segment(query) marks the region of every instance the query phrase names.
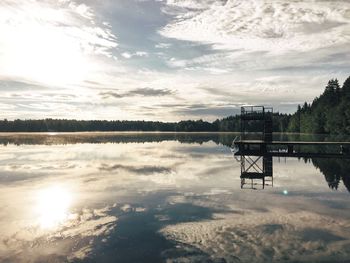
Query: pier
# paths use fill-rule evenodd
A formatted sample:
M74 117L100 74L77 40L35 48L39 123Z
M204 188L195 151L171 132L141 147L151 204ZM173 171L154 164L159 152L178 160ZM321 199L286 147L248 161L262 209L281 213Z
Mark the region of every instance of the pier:
M273 141L269 142L256 140L239 140L234 143L239 149L236 153L236 155L246 155L257 156L264 155L280 157L298 157L331 158L350 158L350 153L348 149L350 149L350 142L319 142L297 141ZM317 146L318 151L308 150L308 148ZM327 151L326 147L333 147L333 152Z

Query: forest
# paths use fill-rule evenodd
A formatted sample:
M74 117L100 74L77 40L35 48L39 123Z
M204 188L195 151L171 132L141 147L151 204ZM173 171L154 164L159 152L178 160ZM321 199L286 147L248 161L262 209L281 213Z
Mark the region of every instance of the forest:
M17 119L12 121L4 119L0 121L0 132L81 132L104 131L150 131L173 132L216 132L221 131L223 132L240 131L240 119L239 114L211 122L200 120L191 120L176 122L164 122L142 121L126 121L89 120L91 121L81 120L55 119L29 120L23 120ZM275 113L274 116L274 130L282 132L286 131L291 115ZM252 131L257 131L260 129L254 126L252 122L250 129Z
M303 106L299 106L296 112L291 116L287 131L292 132L310 133L319 134L350 134L350 76L341 87L337 79L333 79L329 81L324 91L320 96L315 98L311 104L305 102Z
M236 115L220 119L211 122L200 120L188 120L176 122L142 121L112 120L114 121L100 120L82 120L60 119L22 120L18 119L14 120L0 120L0 132L66 132L111 131L152 131L175 132L240 132L240 116ZM305 102L301 107L300 104L294 114L273 113L273 132L280 132L308 133L321 134L350 134L350 76L341 87L337 79L331 79L326 86L324 91L320 96L315 98L312 103ZM250 123L249 131L257 131L261 128L257 125Z

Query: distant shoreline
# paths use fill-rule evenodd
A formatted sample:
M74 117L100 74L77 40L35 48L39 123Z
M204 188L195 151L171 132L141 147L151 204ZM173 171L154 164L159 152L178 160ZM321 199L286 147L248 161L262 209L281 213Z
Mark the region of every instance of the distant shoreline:
M72 131L66 132L65 131L59 132L32 132L28 131L30 132L0 132L0 136L13 135L47 135L52 136L59 135L86 134L86 135L101 134L111 135L116 134L170 134L240 134L240 132L235 131L229 132L231 131L187 131L189 132L181 131L82 131L70 132ZM288 133L282 133L284 134L288 134ZM290 133L289 134L293 134L294 133ZM278 134L277 131L276 134Z
M147 121L107 120L85 120L63 119L47 119L33 120L31 119L23 120L18 119L14 120L0 119L0 132L11 132L38 133L95 132L168 132L172 133L185 132L205 133L212 132L239 132L241 127L240 122L240 115L235 115L209 122L201 120L188 120L176 122ZM303 106L299 105L297 111L293 114L283 114L276 112L272 115L273 131L283 133L288 132L302 134L324 134L345 135L350 133L350 76L344 83L341 88L337 79L333 79L329 81L323 93L310 104L305 102ZM258 132L262 130L261 125L254 122L247 122L245 127L247 131Z

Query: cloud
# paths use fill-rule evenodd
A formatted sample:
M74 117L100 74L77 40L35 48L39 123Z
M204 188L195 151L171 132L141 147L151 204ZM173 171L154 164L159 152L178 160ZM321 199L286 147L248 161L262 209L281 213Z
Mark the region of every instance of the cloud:
M104 99L111 98L120 98L124 97L124 96L118 93L110 91L106 92L102 92L98 94Z
M171 47L173 45L170 43L159 43L155 45L155 48L162 49L167 49Z
M0 90L4 92L7 91L19 91L28 90L26 91L34 90L39 91L46 90L47 88L41 85L30 83L24 81L16 80L0 79Z
M121 53L121 56L127 59L129 59L133 57L147 57L149 56L148 52L142 51L137 51L134 53L125 52Z
M127 59L131 58L132 56L133 55L127 52L124 52L120 55L123 57Z
M134 89L124 93L119 93L112 91L102 92L98 94L104 99L113 98L120 98L137 96L150 97L164 96L173 95L174 91L167 89L163 89L143 88L137 88L139 89Z
M173 93L174 92L168 89L160 89L144 88L140 88L138 89L132 90L127 94L132 95L151 96L163 96L172 95Z
M112 165L102 164L100 168L98 168L102 171L113 172L111 171L125 170L132 173L140 174L145 175L149 175L159 173L170 173L172 170L170 168L159 166L131 166L116 164L117 165Z
M72 261L81 260L89 256L91 252L95 249L95 245L102 240L108 238L117 225L118 218L114 215L110 215L113 206L105 206L107 207L93 209L85 208L70 214L65 222L56 229L50 229L50 232L43 230L32 222L33 226L26 228L19 228L17 232L12 235L3 238L4 244L1 248L7 250L6 259L14 262L25 262L29 256L34 261L41 262L39 261L50 262L62 259ZM59 244L48 253L46 249L48 248L47 243L51 242ZM27 248L32 243L36 244L35 248L28 254ZM64 257L60 256L65 253Z
M1 36L0 43L0 78L25 79L30 82L38 82L46 84L69 84L81 81L92 68L97 66L96 57L113 57L112 50L118 45L116 37L108 26L97 19L92 8L84 4L78 4L71 0L63 1L13 1L1 1L0 8L0 32Z
M142 57L147 57L149 54L147 52L143 51L138 51L134 54L137 56Z
M274 53L284 53L290 51L306 51L348 43L350 18L350 2L341 0L335 1L279 1L278 2L269 0L257 1L253 0L203 1L194 0L182 1L168 0L163 11L168 13L171 9L176 18L159 31L161 35L170 38L211 44L217 49L225 49L232 50L241 49L249 51L266 51Z
M316 261L323 259L330 262L341 262L349 256L346 247L350 241L347 238L347 234L342 231L344 221L335 223L331 216L329 217L309 212L282 213L282 211L276 211L267 213L245 213L244 216L237 214L225 215L221 214L217 219L204 222L197 222L183 223L167 226L161 230L167 239L199 249L206 253L210 254L212 258L218 258L225 262L266 262L266 260L272 262L278 262L283 261L287 258L291 261L305 262ZM342 251L342 253L335 253L335 251ZM334 222L329 225L329 221ZM293 245L293 250L289 249Z
M180 105L174 106L176 107L171 106L175 114L179 114L185 116L191 116L190 118L196 117L197 118L203 116L205 116L207 120L208 118L212 119L216 117L223 117L235 115L239 113L241 105L225 104L219 105L221 104L213 104L207 103L209 104L198 104Z

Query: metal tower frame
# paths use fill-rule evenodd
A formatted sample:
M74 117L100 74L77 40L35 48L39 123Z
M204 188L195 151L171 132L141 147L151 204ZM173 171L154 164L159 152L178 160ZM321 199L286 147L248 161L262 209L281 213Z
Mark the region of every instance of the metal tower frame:
M256 185L261 185L264 190L265 185L269 185L273 186L273 173L272 156L266 156L266 145L261 143L260 147L259 152L261 152L261 156L251 156L241 155L241 188L244 188L245 185L249 185L254 190ZM241 140L245 139L248 127L248 122L262 122L262 138L261 138L263 142L272 142L273 128L273 107L255 106L250 106L248 107L241 107ZM256 180L261 180L263 183L257 183ZM248 149L249 151L249 145L247 145ZM271 183L266 184L267 181Z

